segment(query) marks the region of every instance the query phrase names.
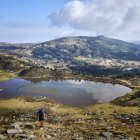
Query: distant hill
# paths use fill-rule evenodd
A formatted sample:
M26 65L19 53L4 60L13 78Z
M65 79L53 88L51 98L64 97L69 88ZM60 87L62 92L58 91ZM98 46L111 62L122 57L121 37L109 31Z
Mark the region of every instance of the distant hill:
M93 58L99 58L97 57L112 59L120 59L127 60L140 61L140 45L127 42L120 40L110 38L103 36L92 37L86 36L80 36L76 37L65 37L41 43L36 44L24 43L18 44L4 43L0 43L0 50L18 50L26 49L31 50L31 53L33 57L37 58L48 59L55 58L59 60L65 59L63 60L72 59L70 58L81 56Z
M111 75L125 73L130 73L139 74L140 76L140 45L115 39L110 38L103 36L92 37L90 36L73 36L71 37L65 37L53 40L35 44L37 43L32 44L28 43L23 44L0 43L0 53L13 55L17 57L23 61L25 61L32 65L33 64L44 67L46 68L46 67L54 69L65 69L70 70L95 74L109 74Z
M41 43L37 45L34 46L36 46L34 50L32 51L33 57L48 59L55 58L60 59L58 60L65 59L63 60L71 59L74 57L82 56L86 57L97 58L99 57L111 59L118 59L129 60L140 61L140 45L135 44L126 42L124 41L108 38L104 36L90 37L85 36L81 36L77 37L66 37L54 40Z

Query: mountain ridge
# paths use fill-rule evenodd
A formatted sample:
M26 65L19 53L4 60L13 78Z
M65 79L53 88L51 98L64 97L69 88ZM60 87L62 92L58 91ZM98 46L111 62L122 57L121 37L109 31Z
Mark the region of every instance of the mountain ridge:
M111 57L114 58L120 59L118 58L121 57L118 53L119 57L117 57L117 54L115 54L115 52L124 53L121 55L129 55L126 53L130 52L132 56L133 54L136 60L138 57L138 61L140 61L140 60L137 55L137 53L140 54L140 45L138 45L131 43L115 39L113 39L106 37L102 36L92 37L82 36L79 36L75 37L65 37L49 41L48 41L35 45L37 48L37 49L33 51L34 56L39 55L37 52L39 47L42 47L39 49L50 48L57 48L60 50L65 50L69 49L73 47L73 51L77 51L72 53L76 54L75 53L79 50L77 49L88 49L88 51L86 50L84 50L87 55L85 53L85 56L89 55L93 55L91 54L92 52L94 56L95 55L97 55L97 57L105 57L105 52L107 56L107 54L111 54L112 52L112 50L114 54L111 55L116 55L116 56ZM49 52L45 50L44 49L44 53L40 50L42 52L41 55L47 53ZM49 51L53 52L51 51L56 51L56 49L52 50ZM103 53L100 55L96 54L98 53ZM125 56L128 57L127 60L130 56L130 53L129 56ZM134 51L135 53L135 54L133 53ZM132 58L129 59L132 60ZM59 53L61 53L60 51ZM80 53L79 55L81 55ZM123 59L122 57L121 59ZM89 51L91 52L88 52Z
M109 38L104 36L99 36L95 37L91 36L72 36L70 37L64 37L56 39L50 41L46 41L41 43L33 44L13 44L9 46L5 44L1 45L0 43L0 52L3 53L7 54L11 54L18 57L20 59L27 62L37 65L42 66L47 68L47 67L55 69L69 69L92 73L96 72L96 74L100 68L101 70L100 74L106 70L111 73L114 74L114 71L116 71L115 73L137 71L135 72L140 73L140 45L131 43L124 41L116 39ZM110 68L112 72L110 72Z
M112 39L118 41L120 41L128 43L135 44L137 42L139 43L135 45L139 45L140 41L136 41L130 42L132 41L127 41L119 39L117 39L109 37L103 35L99 35L97 36L70 36L64 37L66 36L62 37L61 37L53 39L47 41L43 41L28 43L30 42L20 43L14 43L3 41L5 42L0 42L0 46L2 44L17 45L21 45L24 44L22 45L28 44L37 45L48 42L53 41L62 40L60 39L74 38L97 38Z

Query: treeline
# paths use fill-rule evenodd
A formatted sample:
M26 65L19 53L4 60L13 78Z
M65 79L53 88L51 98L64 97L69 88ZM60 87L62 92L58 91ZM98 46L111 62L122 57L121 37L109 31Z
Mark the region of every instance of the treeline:
M4 69L3 70L16 72L20 71L28 67L30 67L30 64L27 63L23 61L19 60L18 59L13 57L14 56L10 56L0 55L0 69Z
M111 68L107 68L103 66L91 65L83 62L79 64L80 63L74 62L73 61L73 65L69 67L72 71L79 73L81 73L85 75L100 76L109 76L114 78L127 77L131 77L140 76L140 69L135 69L137 68L128 71L118 67Z
M41 66L34 65L20 60L11 56L8 56L0 55L0 69L4 69L3 70L15 72L19 74L19 76L28 77L52 77L59 78L76 76L78 75L82 77L87 75L89 76L104 77L106 76L114 78L132 77L139 76L140 78L140 69L133 69L129 71L124 71L123 69L119 68L107 68L102 66L92 65L86 63L82 63L74 62L69 67L67 70L53 69L49 68L45 68Z

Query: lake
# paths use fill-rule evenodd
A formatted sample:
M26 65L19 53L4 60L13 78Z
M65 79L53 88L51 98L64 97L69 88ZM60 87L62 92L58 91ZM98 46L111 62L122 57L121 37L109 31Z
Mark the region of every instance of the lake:
M116 98L124 95L132 91L131 89L125 86L117 84L104 83L100 82L81 80L82 81L70 80L62 80L64 81L59 80L57 81L53 80L37 82L35 83L27 80L21 79L11 79L13 80L3 81L5 82L0 82L0 87L4 89L0 92L0 98L11 98L19 96L45 96L51 99L53 99L59 101L64 104L72 106L78 106L76 107L82 106L86 106L99 103L103 103L108 102Z

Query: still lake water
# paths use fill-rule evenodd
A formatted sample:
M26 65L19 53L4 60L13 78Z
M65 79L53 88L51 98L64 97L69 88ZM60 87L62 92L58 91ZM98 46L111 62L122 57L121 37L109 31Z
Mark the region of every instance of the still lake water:
M109 83L105 83L90 81L81 80L81 81L70 80L66 80L60 81L62 80L54 81L53 80L47 81L43 81L35 83L32 82L27 80L21 79L13 79L8 81L0 82L0 87L4 88L3 89L0 93L0 98L11 98L16 97L21 95L24 96L45 96L47 97L61 102L61 103L73 106L86 106L94 104L108 102L116 98L124 95L127 93L132 91L130 88L117 84L114 85Z

